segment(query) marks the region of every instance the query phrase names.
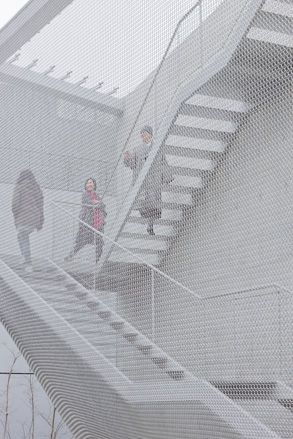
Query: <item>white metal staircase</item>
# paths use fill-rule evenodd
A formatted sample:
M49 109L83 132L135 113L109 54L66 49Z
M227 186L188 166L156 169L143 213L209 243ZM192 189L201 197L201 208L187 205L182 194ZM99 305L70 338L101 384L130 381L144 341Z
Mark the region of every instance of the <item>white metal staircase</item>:
M198 378L116 311L116 292L89 291L52 261L34 261L35 271L29 275L19 268L19 261L14 257L2 256L0 263L0 290L1 300L0 317L49 395L77 438L138 439L211 439L211 433L196 421L203 417L211 429L223 432L222 437L259 439L293 437L292 413L283 406L293 400L290 390L282 394L279 382L255 382L255 386L265 390L265 397L259 392L257 401L253 396L253 383L230 381L225 384ZM248 72L254 76L255 94L246 95L245 89L223 86L223 77L229 77L230 69L241 71L247 67L240 64L237 56L239 51L244 54L248 43L260 52L265 44L270 55L285 50L287 55L292 46L291 22L293 14L293 2L277 0L247 2L223 50L199 70L178 89L160 126L151 153L136 183L127 196L109 237L152 264L158 265L166 253L186 210L193 205L197 191L201 191L217 168L218 163L254 107L261 101L262 95L256 84L266 80L266 66ZM162 148L166 155L169 166L173 168L174 180L163 190L163 215L155 224L156 236L147 236L145 229L145 221L135 208L137 197L157 154ZM114 252L111 242L105 244L105 250L99 265L100 274L107 267L107 261L140 264L141 260L120 250ZM181 415L183 420L185 411L189 413L187 425L183 422L172 425L172 418ZM242 391L242 398L236 398L232 388L236 384ZM138 376L132 373L137 364L137 358L142 367ZM284 77L288 73L284 65Z
M252 14L252 21L248 29L240 36L240 41L234 46L229 55L224 61L216 57L211 63L215 63L214 72L210 65L205 72L205 78L199 83L196 75L188 85L183 84L174 99L168 114L164 116L153 147L153 153L147 162L136 185L128 195L113 230L111 237L141 256L148 262L158 265L166 253L180 223L184 211L194 204L194 199L205 187L213 173L217 173L217 164L226 149L237 136L238 131L250 111L264 99L261 89L268 86L269 69L277 52L284 53L284 60L291 58L287 48L293 48L293 3L280 0L267 0L263 2L256 2L247 7L246 14ZM157 153L160 149L164 151L174 176L173 182L163 188L162 201L162 218L155 221L156 236L148 237L145 227L146 221L135 208L136 198ZM254 71L251 67L254 49L256 56L265 51L271 59ZM100 267L108 259L117 262L121 261L121 254L115 250L111 253L111 247L107 246ZM249 71L250 88L242 84L237 85L237 77L241 78L246 67ZM250 60L247 66L238 62L237 54L240 50L244 64L246 57ZM232 75L236 78L230 88L227 82ZM284 75L288 74L289 68L284 65ZM238 32L234 29L234 41ZM128 262L136 262L130 258ZM256 13L252 10L256 7Z
M209 428L223 429L225 435L235 438L275 438L288 437L289 432L293 433L293 419L290 411L281 406L278 399L285 399L285 393L278 391L278 383L242 383L237 394L237 401L233 396L233 385L239 387L239 383L211 383L197 378L123 318L115 312L115 297L110 293L96 295L82 286L54 263L47 260L35 260L33 273L26 273L21 267L21 261L14 256L2 256L0 263L1 293L5 308L0 311L1 319L46 390L77 438L98 437L97 428L103 428L104 437L117 438L122 430L130 438L169 438L171 434L150 410L153 405L160 403L160 414L170 415L172 411L168 404L172 401L172 409L180 412L180 406L184 402L184 410L193 411L195 418L199 409L206 412ZM144 363L150 361L152 379L145 377L146 368L142 367L141 376L133 379L130 372L134 356L124 357L125 341L141 356ZM180 438L206 438L206 432L197 428L196 423L188 426L175 426ZM95 406L101 409L101 398L111 414L111 423L102 420L101 416L91 419L91 413L95 413ZM266 409L268 405L277 410L279 423L268 422ZM127 409L129 418L127 424L120 430L119 425ZM15 302L17 296L19 306L9 307L9 301ZM158 425L156 431L150 432L153 421ZM253 411L258 406L259 420ZM17 327L14 323L15 317L20 321ZM258 388L262 390L256 394L252 390ZM115 407L111 406L114 397L116 402ZM142 425L148 426L144 432ZM21 318L21 311L26 318Z

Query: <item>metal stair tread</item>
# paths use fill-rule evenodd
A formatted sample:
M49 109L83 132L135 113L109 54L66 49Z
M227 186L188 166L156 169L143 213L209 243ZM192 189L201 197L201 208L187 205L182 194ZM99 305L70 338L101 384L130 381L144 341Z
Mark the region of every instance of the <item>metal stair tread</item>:
M254 26L252 26L249 31L246 38L250 39L255 40L266 43L274 44L286 47L291 48L293 47L293 35L269 30Z
M268 12L274 14L282 15L288 17L293 18L293 4L289 3L286 3L274 0L266 0L262 8L263 11Z
M158 234L154 235L149 235L146 233L136 233L126 232L122 232L120 235L121 238L141 239L143 240L150 241L156 241L160 240L168 242L173 238L174 238L174 235L162 235Z
M177 118L174 125L180 126L184 126L203 130L214 131L222 133L235 133L237 129L237 124L232 121L223 120L219 119L212 119L204 117L197 117L184 115L180 114Z
M181 220L173 219L156 219L154 222L155 225L174 225L174 224L179 222ZM146 224L147 224L148 220L144 218L140 217L135 217L130 215L127 219L127 222L133 223Z
M220 140L209 139L203 138L191 137L176 135L169 135L166 140L165 145L170 146L186 149L207 151L214 152L223 152L226 148L227 144Z
M195 158L187 157L183 156L179 156L168 154L166 154L166 158L169 165L169 166L176 167L180 167L190 169L198 169L204 171L210 171L214 169L214 161L209 159Z
M152 255L152 254L156 255L160 253L162 253L166 250L160 250L148 248L138 247L126 247L127 249L133 253L143 254L147 254ZM120 249L113 249L113 253L120 253ZM139 260L138 263L141 263Z
M249 111L251 107L251 105L245 102L234 99L230 99L218 96L205 95L197 93L190 98L186 101L187 104L192 105L199 106L227 111L235 112L240 113L245 113Z

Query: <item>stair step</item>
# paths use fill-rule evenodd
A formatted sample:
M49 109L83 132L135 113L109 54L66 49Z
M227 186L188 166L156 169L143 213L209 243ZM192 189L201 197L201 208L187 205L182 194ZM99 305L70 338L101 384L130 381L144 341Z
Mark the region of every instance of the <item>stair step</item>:
M293 35L274 31L261 28L260 27L252 26L249 31L246 38L250 39L271 44L273 44L291 48L293 47Z
M214 158L217 153L213 152L199 150L194 148L186 148L175 146L165 145L164 148L164 153L167 155L175 157L181 159L179 158L184 158L186 161L191 160L199 160L197 159L206 160L210 160Z
M110 326L114 329L118 331L122 330L123 327L125 323L121 321L114 321L110 323Z
M164 252L164 250L158 250L150 248L136 247L128 247L128 250L132 252L134 255L138 254L145 255L143 254L150 255L156 255L160 253L160 252ZM120 249L113 249L113 254L118 253L118 254L120 253ZM139 260L136 262L141 263Z
M198 117L183 115L179 115L176 120L175 125L183 126L188 127L204 130L214 131L224 133L235 133L237 129L237 125L235 122L226 120Z
M223 97L206 95L199 94L195 94L185 102L189 105L200 106L202 107L215 109L240 113L245 113L249 111L250 105L245 102L237 100L224 98Z
M61 295L59 295L49 296L51 295L46 296L45 294L45 300L49 303L54 305L55 304L73 305L79 303L75 300L77 299L73 296L63 296L63 294L59 292L57 293ZM42 295L42 291L40 294ZM66 294L68 294L67 291Z
M82 290L76 289L78 290L74 290L73 292L74 296L78 298L79 299L85 299L88 295L88 293Z
M169 202L164 202L163 200L162 204L162 208L171 209L179 209L181 210L187 208L187 207L191 207L191 204L187 203L183 203Z
M123 238L121 235L118 240L118 243L122 245L124 247L132 251L132 249L140 249L140 251L144 251L144 250L148 251L151 250L151 253L161 251L167 251L168 247L166 240L158 240L152 239L154 240L147 239L149 240L144 240L143 237L137 238Z
M163 369L167 367L168 359L165 357L155 356L157 357L151 357L152 362L160 368Z
M201 184L197 186L193 187L192 186L192 185L185 186L181 186L177 184L171 184L165 185L163 186L163 190L164 192L168 192L182 194L187 194L192 195L195 189L198 189L202 187L202 181Z
M49 285L45 285L37 283L34 283L30 282L29 285L31 288L37 291L42 295L48 296L52 295L52 299L54 296L58 297L67 296L68 298L73 297L68 291L67 289L62 289L59 287L58 289L57 285L55 288Z
M171 240L174 236L161 235L157 234L153 236L146 233L136 233L126 232L122 232L120 235L121 238L140 239L148 241L159 241L157 240L167 241Z
M182 380L184 378L185 374L183 370L166 370L166 372L172 379L177 380Z
M127 256L124 251L120 253L118 252L112 252L108 260L112 263L124 264L128 264L138 266L143 266L143 262L137 258L139 256L147 263L155 266L159 264L159 259L158 254L153 253L151 254L141 254L140 256L140 252L136 253L138 254L133 256L127 254Z
M112 313L110 312L112 311L105 310L101 310L97 312L98 316L102 318L104 320L105 320L109 319Z
M129 341L130 343L134 343L138 336L138 333L127 333L123 334L123 337Z
M151 352L153 346L151 345L141 344L143 345L138 345L136 346L138 350L144 354L145 355L149 355Z
M180 220L172 219L158 219L154 221L154 224L161 225L173 225ZM145 218L139 217L129 216L127 220L127 222L134 223L143 224L147 224L148 220Z
M201 138L191 137L176 135L169 135L165 143L166 146L171 146L188 149L195 150L200 150L213 152L217 152L222 153L226 148L227 144L221 140L217 140Z
M205 172L209 172L208 170L204 170L200 169L189 168L177 166L170 166L175 179L177 176L194 177L202 178Z
M126 223L123 229L123 233L136 233L140 235L142 234L148 236L145 225L143 224ZM170 225L164 226L166 225L157 225L156 227L157 235L166 236L166 239L170 236L174 234L173 227ZM172 216L173 219L179 221L181 218L182 211L178 216L176 215ZM164 212L162 212L162 216L164 219ZM174 212L176 211L172 210L172 214L176 213ZM138 218L141 215L137 215ZM132 214L132 216L136 216L134 215ZM168 219L171 217L167 217Z
M60 283L62 283L66 280L66 276L56 276L56 274L48 274L44 275L39 272L35 272L33 271L32 273L20 272L14 271L22 278L28 280L42 282L46 282L51 284L55 283L56 285L60 285Z
M92 310L92 311L96 311L100 306L100 302L98 301L94 301L89 300L86 304L87 304L88 308Z
M177 156L179 155L174 155L166 154L166 158L169 165L170 166L175 167L179 167L191 169L197 169L205 171L208 170L208 171L213 170L214 166L214 164L212 160L206 159L196 158Z
M172 191L174 187L181 188L179 189L184 188L199 189L203 187L203 180L201 177L197 177L180 175L174 175L174 179L172 183L168 185L171 191Z
M274 395L276 388L276 382L212 382L211 384L227 396L232 399L258 399L256 400L265 399L271 399Z
M293 4L291 3L282 2L274 0L266 0L262 8L262 12L263 11L270 13L279 15L290 18L293 18Z
M72 315L82 316L89 315L91 319L92 317L88 312L88 310L83 308L80 304L77 303L73 304L73 307L70 307L70 304L66 304L64 303L62 304L58 303L54 303L54 309L56 310L63 315L69 314Z
M75 283L67 282L68 283L64 284L64 287L68 290L73 291L77 289L78 287L79 286Z

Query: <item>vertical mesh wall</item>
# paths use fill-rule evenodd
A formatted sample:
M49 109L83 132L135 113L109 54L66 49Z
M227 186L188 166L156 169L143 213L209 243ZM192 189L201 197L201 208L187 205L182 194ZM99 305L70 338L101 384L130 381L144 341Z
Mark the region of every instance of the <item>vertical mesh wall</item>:
M101 11L93 1L85 5L77 0L21 49L20 55L1 65L1 122L1 231L0 292L3 299L0 316L76 438L182 439L203 438L293 438L292 323L292 172L292 38L293 2L278 0L205 1L172 3L128 4L123 15L118 4L114 12L104 3ZM31 169L39 185L26 178L17 180L22 170ZM131 24L131 33L119 37L120 23ZM174 19L174 28L159 18L161 14Z

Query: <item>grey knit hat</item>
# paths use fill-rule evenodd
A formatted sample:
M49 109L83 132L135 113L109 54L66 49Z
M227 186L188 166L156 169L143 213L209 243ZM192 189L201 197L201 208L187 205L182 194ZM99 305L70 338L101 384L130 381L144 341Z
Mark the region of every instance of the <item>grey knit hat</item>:
M141 133L143 132L147 132L148 134L153 135L153 130L151 126L147 125L146 125L141 129Z

